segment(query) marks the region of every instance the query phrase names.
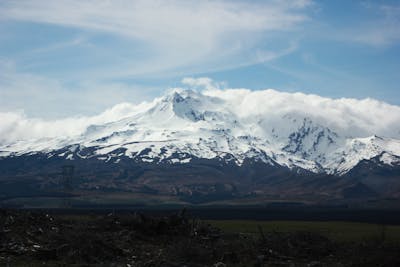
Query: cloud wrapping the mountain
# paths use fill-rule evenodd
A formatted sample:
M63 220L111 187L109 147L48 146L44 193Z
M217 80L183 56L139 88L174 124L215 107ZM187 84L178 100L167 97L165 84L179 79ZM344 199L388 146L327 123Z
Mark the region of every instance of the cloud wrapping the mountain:
M290 127L290 121L283 116L289 116L300 119L307 117L345 137L366 137L374 134L387 137L400 138L400 107L369 98L360 100L347 98L333 99L309 94L280 92L272 89L255 91L247 89L220 89L223 84L215 83L209 78L185 78L182 83L191 89L196 88L202 95L219 98L225 102L225 108L237 116L243 124L259 123L269 132L273 126L280 128ZM22 112L0 112L0 143L4 144L19 140L36 138L73 136L83 133L89 125L102 124L119 120L146 111L161 100L157 98L153 102L136 105L128 103L119 104L96 116L76 117L54 120L45 120L37 118L29 118Z
M138 105L134 105L129 103L120 103L98 115L89 117L90 116L71 117L62 119L52 120L45 120L38 118L29 118L22 112L0 112L0 144L5 144L20 140L35 139L50 137L65 137L78 135L84 132L88 126L95 124L102 124L119 120L126 117L131 116L147 108L149 104L145 102Z
M230 104L226 106L231 108L233 112L246 121L264 120L264 124L277 125L281 122L284 115L289 115L312 118L314 121L335 131L339 134L350 137L367 137L375 134L389 137L398 138L400 135L400 107L388 104L384 102L368 98L362 100L347 98L333 99L310 94L298 93L289 93L281 92L271 89L266 90L254 91L247 89L226 89L222 90L214 88L213 90L205 90L204 94L224 99Z

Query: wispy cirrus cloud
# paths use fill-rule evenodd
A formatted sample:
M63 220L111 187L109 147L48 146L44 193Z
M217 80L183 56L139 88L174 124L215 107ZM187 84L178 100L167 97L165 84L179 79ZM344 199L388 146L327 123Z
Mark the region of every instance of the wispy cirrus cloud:
M300 90L332 97L374 97L398 104L398 63L395 59L398 53L400 5L392 2L336 1L315 2L311 0L267 0L263 1L233 0L198 1L194 0L117 0L113 1L103 0L56 0L1 0L0 8L0 111L24 110L29 116L40 116L56 118L77 114L93 114L120 102L131 101L136 102L159 95L166 88L176 86L181 77L194 76L205 76L253 89L270 87L292 91ZM300 55L310 55L315 61L306 60Z
M104 71L91 70L99 76L135 76L158 73L164 73L168 71L199 72L206 71L212 66L218 69L257 62L257 60L267 60L278 57L293 47L289 42L283 49L274 49L268 48L268 35L281 31L292 31L308 19L306 8L312 3L306 0L290 1L265 1L261 2L229 1L180 1L176 0L166 1L149 0L145 1L127 1L123 0L115 1L34 1L30 0L14 1L5 1L0 2L0 14L1 20L34 22L74 28L94 33L109 34L111 38L126 38L135 48L140 47L140 57L131 58L133 62L121 61L119 69L104 66ZM260 58L260 54L269 56ZM118 55L118 50L112 52Z
M400 5L377 4L369 3L365 3L363 6L371 16L370 18L349 26L347 30L344 30L344 35L341 36L345 40L367 45L379 47L383 47L393 45L400 43Z

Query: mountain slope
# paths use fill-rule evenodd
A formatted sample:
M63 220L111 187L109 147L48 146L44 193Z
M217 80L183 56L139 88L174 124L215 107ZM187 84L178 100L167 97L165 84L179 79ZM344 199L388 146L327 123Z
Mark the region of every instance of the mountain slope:
M290 108L265 108L278 92L269 89L256 97L265 100L259 106L249 105L240 90L221 95L221 91L201 92L189 90L177 89L116 120L100 124L89 125L76 135L28 139L5 143L0 146L0 180L4 186L0 193L5 198L10 197L10 190L17 195L39 194L61 190L59 176L62 165L73 164L77 170L76 185L80 190L121 191L161 195L176 196L181 200L194 202L211 201L227 198L251 198L268 197L272 199L332 199L386 196L400 198L400 140L395 133L390 137L382 137L371 133L385 133L385 128L375 130L360 123L355 125L324 115L324 109L309 111ZM350 122L355 122L354 110L349 116ZM244 101L232 100L237 93ZM366 117L362 120L367 123L375 123Z
M121 156L147 162L156 162L165 161L184 164L190 162L193 157L209 159L216 158L233 161L239 166L247 158L273 165L277 164L285 167L305 169L314 173L345 174L361 161L370 159L384 153L381 162L388 165L397 164L396 157L400 156L400 139L379 137L374 135L365 137L351 136L344 136L331 128L313 120L313 115L297 113L255 115L253 118L241 117L240 112L233 112L229 102L221 98L207 95L194 91L176 89L162 98L157 99L147 108L120 120L100 125L90 125L80 136L48 138L34 140L24 140L0 146L1 157L15 156L40 152L48 153L48 157L57 156L72 160L77 157L94 157L100 160L117 162ZM62 154L53 152L64 148Z

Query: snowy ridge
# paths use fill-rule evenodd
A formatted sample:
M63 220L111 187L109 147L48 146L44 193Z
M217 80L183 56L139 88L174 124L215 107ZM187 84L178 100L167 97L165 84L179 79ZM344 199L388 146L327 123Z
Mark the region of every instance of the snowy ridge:
M236 103L228 93L219 91L200 92L189 90L175 89L163 97L155 99L151 104L144 105L129 116L118 120L98 125L90 125L79 135L64 137L53 137L30 140L24 140L0 145L0 157L18 156L26 154L45 153L50 157L61 157L72 160L79 158L91 158L118 163L121 157L126 157L136 161L159 163L182 164L188 163L194 158L216 159L240 165L247 159L263 162L270 165L279 165L291 168L300 168L316 173L343 174L349 171L361 161L379 156L383 165L398 165L400 154L400 138L389 138L370 135L367 130L364 134L359 126L354 127L354 135L343 127L321 117L317 109L313 115L309 112L296 112L292 110L276 112L263 111L261 107L248 105L246 110L253 110L253 112L244 112L246 102L241 102L241 107L237 107ZM268 106L268 98L279 92L267 90L260 95Z

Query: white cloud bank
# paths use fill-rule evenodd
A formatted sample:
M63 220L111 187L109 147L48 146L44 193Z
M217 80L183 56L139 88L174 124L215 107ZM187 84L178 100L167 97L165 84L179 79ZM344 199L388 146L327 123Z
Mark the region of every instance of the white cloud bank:
M387 137L400 138L400 107L372 99L359 100L346 98L334 99L300 93L286 93L270 89L266 90L254 91L247 89L221 89L222 84L217 84L208 78L185 78L183 82L187 87L200 89L202 94L223 99L227 106L224 106L244 121L251 122L258 122L262 119L262 123L268 127L269 124L278 125L282 120L282 116L289 114L301 117L306 116L344 136L353 137L366 137L374 134ZM0 112L0 144L5 144L19 140L49 137L65 137L77 135L83 132L89 125L106 123L119 120L146 110L156 103L157 99L150 103L144 103L137 105L126 103L117 105L96 116L86 117L74 117L57 120L48 120L28 118L22 113Z
M75 117L53 120L46 120L38 118L29 118L22 112L0 112L0 144L6 144L21 140L38 139L52 137L70 137L78 135L85 131L88 126L102 124L119 120L126 117L134 115L147 107L148 103L144 102L140 104L136 105L128 103L123 103L116 105L100 114L95 116L85 116Z
M257 91L253 91L248 89L214 89L202 92L206 95L217 97L223 99L229 103L228 107L231 107L232 111L240 117L248 121L256 121L261 119L268 129L268 124L277 125L284 123L282 117L286 115L290 115L297 118L302 118L307 117L320 124L333 130L340 135L348 137L366 137L374 134L387 137L400 138L400 107L370 98L362 99L342 98L334 99L311 94L281 92L271 89Z

